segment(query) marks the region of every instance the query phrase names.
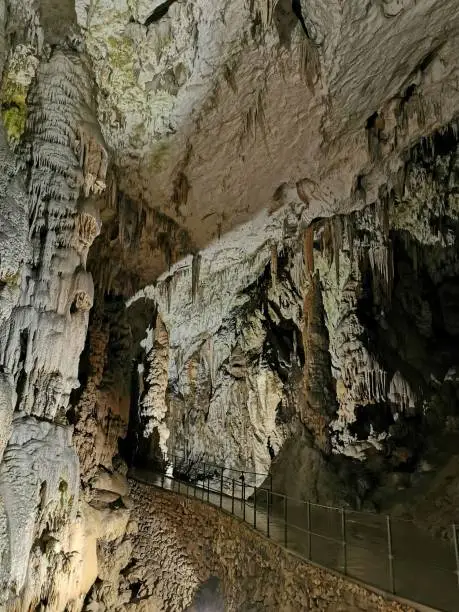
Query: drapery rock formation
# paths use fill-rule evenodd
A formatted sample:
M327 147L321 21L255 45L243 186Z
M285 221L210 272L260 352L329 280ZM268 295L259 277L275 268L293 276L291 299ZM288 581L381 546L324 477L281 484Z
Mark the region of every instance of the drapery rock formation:
M255 473L246 482L260 485L269 471L276 489L300 498L402 512L442 531L457 508L458 370L459 301L457 232L459 211L458 83L459 8L455 0L366 0L360 3L272 0L173 0L0 0L0 558L0 606L6 610L136 610L139 578L128 580L136 529L126 480L127 464L166 462L177 456Z

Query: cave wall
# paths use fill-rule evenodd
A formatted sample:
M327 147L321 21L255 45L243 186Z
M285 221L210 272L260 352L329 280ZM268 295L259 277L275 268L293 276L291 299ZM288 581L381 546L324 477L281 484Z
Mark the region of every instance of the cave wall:
M122 610L134 593L122 570L131 563L133 532L125 463L178 453L260 473L257 485L271 468L275 488L313 499L379 507L392 495L398 504L397 486L424 486L417 476L440 472L451 485L457 429L456 398L456 191L458 6L456 2L373 2L352 6L317 1L300 3L301 20L286 2L152 2L144 0L0 0L0 487L0 605L7 610ZM445 508L454 507L454 491L447 490Z
M86 267L88 250L100 229L97 200L105 186L108 156L98 128L91 66L73 29L75 21L73 8L46 1L38 7L31 3L1 3L3 61L1 149L2 165L0 288L1 433L0 500L2 527L0 581L0 605L7 610L44 606L48 609L81 608L86 593L97 575L95 521L79 498L80 467L66 414L72 389L79 386L78 371L94 295L93 280Z
M145 347L144 393L139 396L138 415L147 435L154 429L159 435L149 458L163 454L194 462L205 462L261 474L247 477L260 485L270 469L279 490L300 496L331 502L367 503L370 508L388 503L398 489L410 487L426 473L442 465L445 445L451 450L457 442L456 333L457 218L458 142L456 122L417 143L408 152L397 184L381 187L377 201L353 213L315 221L305 230L293 206L275 221L281 229L276 239L269 239L237 265L228 262L228 254L242 233L229 234L199 255L187 259L133 299L132 304L147 297L157 303L164 338L160 346L152 340L153 330L148 331ZM290 477L295 462L306 475ZM168 370L168 384L159 383L158 366L163 375ZM318 478L320 487L310 485Z

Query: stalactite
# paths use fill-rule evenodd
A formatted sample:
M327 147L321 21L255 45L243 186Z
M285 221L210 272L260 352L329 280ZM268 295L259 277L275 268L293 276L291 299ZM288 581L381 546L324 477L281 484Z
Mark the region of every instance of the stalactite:
M397 172L394 183L394 196L397 203L401 202L405 194L405 189L407 173L408 165L406 162Z
M320 73L320 61L318 48L308 37L303 37L299 46L300 68L300 73L306 81L308 87L313 94L315 90L315 85L319 79Z
M210 395L212 395L213 389L215 388L216 368L214 348L214 339L212 336L207 339L207 348L209 364L210 379L211 383Z
M168 277L164 282L166 290L166 299L167 313L169 314L171 310L171 277Z
M343 245L343 232L341 216L337 215L331 219L331 226L333 249L333 256L335 264L336 280L339 285L340 273L340 255Z
M271 282L273 290L275 291L277 290L278 268L278 257L277 244L272 244L271 247L271 263L270 267L271 275Z
M394 375L391 381L387 397L396 407L401 407L402 411L410 415L414 415L416 404L416 396L409 384L398 370Z
M118 199L118 219L119 229L118 236L119 242L122 248L126 248L126 203L125 196L121 193Z
M327 219L324 224L324 229L322 234L323 238L324 246L324 251L329 267L331 267L333 263L335 256L335 252L334 225L332 219Z
M354 219L353 215L348 215L350 216L345 217L346 221L346 230L348 247L349 251L349 255L351 270L352 271L353 264L354 260L354 236L355 234Z
M272 23L273 16L275 7L276 7L278 0L252 0L250 5L252 16L255 17L255 13L258 14L264 29L268 28ZM255 8L255 1L257 5L257 8Z
M254 142L257 138L258 129L260 131L264 139L266 139L266 124L264 108L264 100L265 90L263 86L257 91L255 102L249 108L243 117L243 123L241 137L241 142L250 137Z
M303 256L305 268L306 276L308 280L313 276L314 272L314 228L311 224L305 231L303 235Z
M393 284L393 250L391 245L389 242L387 245L371 246L368 253L369 261L374 281L374 289L376 296L378 293L378 286L380 287L383 300L386 304L390 304Z
M184 172L180 171L177 175L173 182L173 186L172 201L175 205L178 210L180 206L185 206L188 200L188 196L190 188L189 182L187 177Z
M382 113L376 112L368 118L366 124L368 147L368 151L370 159L373 162L377 161L381 155L381 141L385 127L385 120Z
M193 254L192 261L192 302L195 303L197 294L198 294L201 263L201 256L198 252L197 254Z

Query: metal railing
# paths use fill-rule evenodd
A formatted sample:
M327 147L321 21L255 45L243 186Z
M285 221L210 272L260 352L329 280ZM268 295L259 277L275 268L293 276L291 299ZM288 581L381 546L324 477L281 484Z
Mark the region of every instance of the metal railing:
M246 483L244 472L238 472L239 476L226 476L224 467L219 473L209 472L197 464L184 480L180 478L180 468L169 475L155 471L131 471L130 476L137 480L165 488L210 504L246 522L272 540L305 559L400 597L447 612L457 612L459 608L459 537L457 526L452 526L449 540L436 538L413 522L388 516L322 505L289 497L272 491L270 487L258 487Z
M209 479L213 482L219 482L223 479L224 487L224 491L230 493L232 486L232 481L235 480L235 494L242 497L242 484L245 483L255 486L260 483L265 483L269 489L272 489L272 479L271 474L246 470L242 471L234 468L230 468L216 464L209 460L196 461L181 455L170 455L168 461L164 461L159 465L160 471L167 471L168 466L171 469L174 476L184 481L196 482L203 482Z

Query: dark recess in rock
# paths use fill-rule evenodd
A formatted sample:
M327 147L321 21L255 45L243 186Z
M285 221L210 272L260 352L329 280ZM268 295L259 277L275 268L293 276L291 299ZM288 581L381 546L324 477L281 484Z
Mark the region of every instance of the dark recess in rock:
M170 7L176 0L167 0L156 7L149 17L145 20L144 25L148 27L150 25L158 21L162 18L167 14Z

